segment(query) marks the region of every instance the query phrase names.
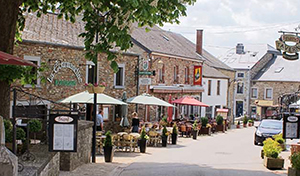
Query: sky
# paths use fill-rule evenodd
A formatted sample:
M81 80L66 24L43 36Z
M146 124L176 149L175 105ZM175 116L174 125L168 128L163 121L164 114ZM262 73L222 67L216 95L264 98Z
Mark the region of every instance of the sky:
M300 33L300 8L300 0L198 0L193 6L187 6L187 16L179 18L181 24L165 24L163 29L181 34L190 40L195 43L197 29L203 29L203 39L204 49L208 51L215 56L219 57L231 48L233 48L239 43L243 43L246 48L246 44L268 44L275 47L275 42L280 36L279 31L289 31L296 32L296 27Z

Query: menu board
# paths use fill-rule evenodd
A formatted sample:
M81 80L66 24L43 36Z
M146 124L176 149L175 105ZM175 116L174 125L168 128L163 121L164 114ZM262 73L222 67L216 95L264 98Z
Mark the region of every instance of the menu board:
M297 123L293 123L287 122L285 126L285 131L286 129L285 134L286 132L286 138L289 138L293 139L297 138L297 134L298 136L297 131L298 133L297 129L298 125Z
M54 124L54 128L53 129L54 133L53 138L53 150L74 150L73 139L74 141L74 125L72 124Z

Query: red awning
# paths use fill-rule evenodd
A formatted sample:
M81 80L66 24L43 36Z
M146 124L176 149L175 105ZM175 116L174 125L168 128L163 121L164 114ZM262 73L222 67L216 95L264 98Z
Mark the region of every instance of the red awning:
M217 109L217 112L228 113L228 109Z
M38 66L33 63L24 59L14 56L4 52L0 51L0 65L14 65L27 66L31 66L36 67Z
M196 106L209 107L209 105L207 105L191 97L184 97L173 101L172 103L178 104L189 105Z

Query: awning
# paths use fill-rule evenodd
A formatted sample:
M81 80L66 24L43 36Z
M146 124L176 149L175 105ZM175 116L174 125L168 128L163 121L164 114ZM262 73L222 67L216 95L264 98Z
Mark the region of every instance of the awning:
M14 56L4 52L0 51L0 65L11 65L28 66L36 67L38 66L33 63L24 59Z
M228 113L228 109L217 109L217 112L226 113Z
M185 97L172 101L173 104L178 104L189 105L196 106L209 107L209 105L207 105L191 97Z
M168 86L162 85L158 85L156 86L150 86L150 88L153 92L154 93L199 93L204 92L204 88L201 86L197 86L181 85Z

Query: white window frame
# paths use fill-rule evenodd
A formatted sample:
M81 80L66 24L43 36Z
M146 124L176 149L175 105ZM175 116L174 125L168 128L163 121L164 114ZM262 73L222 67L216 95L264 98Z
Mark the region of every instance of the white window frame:
M217 96L221 96L221 80L217 80L216 84L217 82L216 89L216 94ZM219 87L218 85L219 82ZM219 93L219 94L218 95L218 93Z
M35 61L37 62L37 66L40 67L41 65L41 57L39 56L30 56L24 55L24 59L30 61ZM41 82L40 73L41 72L37 71L37 85L36 83L35 87L41 87ZM28 87L29 88L33 86L31 84L27 84L25 85L24 86L24 87Z
M88 83L88 74L89 66L95 66L95 64L91 61L86 61L86 75L85 79L86 77L85 83ZM97 78L99 77L98 73L99 75L99 70L98 72L99 67L97 67ZM99 61L98 64L99 66Z
M258 99L258 88L256 87L252 87L251 90L251 96L250 94L251 98L252 99ZM253 89L256 89L257 90L257 94L256 97L253 97Z
M243 95L245 91L244 90L244 82L240 82L236 84L236 94ZM238 90L238 85L241 84L243 85L242 93L239 93Z
M173 74L174 78L173 79L175 83L177 80L177 66L174 66L174 70L173 68L174 74L173 72L174 76Z
M237 72L236 75L237 78L244 78L245 77L245 73L243 72ZM238 74L241 73L243 74L243 77L239 77Z
M118 64L118 67L122 67L123 69L123 75L122 86L116 85L116 73L114 73L114 88L118 89L122 89L125 88L125 64Z
M273 98L273 88L272 87L268 87L266 88L265 89L264 94L264 98L267 100L272 100ZM272 93L271 91L271 98L267 98L267 89L271 89Z

